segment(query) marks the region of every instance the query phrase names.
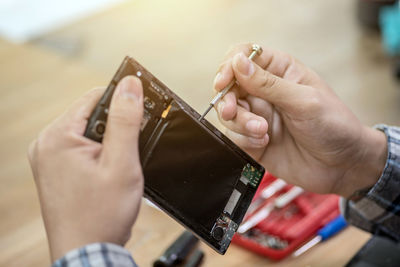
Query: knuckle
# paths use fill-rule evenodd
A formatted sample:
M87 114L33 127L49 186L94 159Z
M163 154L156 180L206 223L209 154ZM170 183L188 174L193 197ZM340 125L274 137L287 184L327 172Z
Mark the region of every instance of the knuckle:
M276 87L277 83L277 79L274 76L267 72L264 72L264 75L263 75L260 87L264 89L266 89Z
M59 149L59 147L60 141L65 139L65 136L69 134L69 131L68 127L64 127L64 128L59 125L55 124L51 125L50 125L41 132L36 139L34 147L35 147L35 151L38 155L38 156L43 154L45 155L50 154Z
M53 146L52 143L52 136L47 129L41 133L39 135L36 142L35 146L38 154L45 154L51 151Z
M305 71L297 67L297 64L296 67L292 69L292 72L293 82L300 84L308 84L310 82L310 78Z
M306 106L309 111L314 113L318 111L319 110L321 106L321 102L319 97L315 96L313 96L308 99L306 103Z
M295 57L294 57L291 55L287 55L286 63L287 65L286 70L290 67L296 65L296 61Z
M295 57L290 54L286 53L287 52L282 52L283 54L283 56L285 63L290 64L292 64L296 62L296 61Z
M144 181L142 169L139 164L135 165L130 162L126 164L121 164L117 167L113 167L109 165L103 168L103 170L100 175L101 180L103 181L106 186L114 186L118 184L122 186L128 186L136 188L142 188L144 184ZM120 183L116 183L116 179L119 179Z
M304 109L309 112L314 113L319 112L322 106L322 102L321 98L320 93L317 89L313 88L311 88L309 92L309 94L304 101Z

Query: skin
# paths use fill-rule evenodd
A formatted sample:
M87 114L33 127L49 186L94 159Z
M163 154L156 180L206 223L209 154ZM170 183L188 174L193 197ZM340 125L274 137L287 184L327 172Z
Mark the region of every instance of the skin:
M385 165L387 150L386 138L383 133L364 126L360 122L318 75L287 54L265 48L263 54L255 59L255 63L246 60L251 45L246 44L236 46L227 54L226 59L219 69L214 88L219 91L235 77L240 84L225 96L218 106L218 113L221 121L227 128L227 135L275 175L311 191L323 193L336 193L346 197L357 190L374 184L379 177ZM136 220L143 191L143 175L139 160L138 145L139 130L143 112L143 92L140 80L133 77L126 77L118 85L110 107L107 126L102 144L87 139L83 135L91 112L103 93L102 89L93 90L78 100L62 115L41 132L36 140L32 142L28 154L38 192L41 208L49 243L51 257L53 261L61 257L70 250L95 242L109 242L123 246L129 239L132 226Z
M320 193L333 193L348 197L357 190L366 188L375 184L384 169L387 153L387 143L384 133L364 126L335 93L318 75L290 55L264 47L261 55L250 61L247 57L250 53L251 44L242 44L234 47L228 52L224 61L219 67L214 84L215 90L221 91L234 77L240 85L233 88L216 106L220 121L227 127L227 134L233 141L257 160L272 174L307 190Z
M129 239L132 226L136 219L138 212L143 190L143 177L138 154L138 138L143 109L142 86L139 79L131 77L127 77L120 82L113 97L109 112L107 127L102 144L87 139L83 135L91 112L103 93L103 89L92 90L86 95L76 101L67 112L58 118L39 134L38 138L31 145L28 154L39 196L42 214L48 237L51 257L53 261L59 258L70 250L95 242L106 242L118 244L123 246Z

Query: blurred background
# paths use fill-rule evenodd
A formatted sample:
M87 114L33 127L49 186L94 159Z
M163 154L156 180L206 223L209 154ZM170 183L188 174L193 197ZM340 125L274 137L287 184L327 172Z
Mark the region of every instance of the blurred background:
M379 123L400 125L400 90L396 75L397 53L391 47L390 31L377 30L385 21L379 23L371 5L391 4L396 1L380 1L254 0L187 1L179 0L104 0L98 1L0 0L0 120L2 124L0 136L0 266L45 266L50 264L47 245L34 184L26 156L27 147L43 127L65 110L71 102L93 87L106 86L126 55L131 55L191 105L200 113L206 109L213 95L212 84L216 70L229 47L240 42L254 42L290 53L319 73L363 122L368 125ZM148 266L182 230L178 224L159 211L143 205L139 219L134 228L132 238L127 246L140 266ZM347 262L367 239L369 235L350 227L342 234L317 248L314 252L296 261L288 259L275 266L311 265L316 266L340 266ZM255 266L274 263L234 246L222 258L203 245L206 255L204 266ZM209 121L219 126L213 110L208 116ZM327 261L321 264L321 254Z

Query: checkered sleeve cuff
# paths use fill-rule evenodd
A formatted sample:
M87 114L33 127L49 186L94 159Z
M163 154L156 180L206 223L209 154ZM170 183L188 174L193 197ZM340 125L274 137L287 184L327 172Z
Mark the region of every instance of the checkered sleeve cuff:
M347 221L352 224L360 228L375 234L385 235L400 242L400 128L383 125L378 125L374 127L384 132L387 136L388 148L388 153L386 165L381 176L377 182L373 187L362 192L357 200L348 200L342 199L342 210Z
M114 244L106 243L93 243L77 249L75 249L69 252L60 259L58 259L51 267L137 267L131 255L127 250L120 246Z

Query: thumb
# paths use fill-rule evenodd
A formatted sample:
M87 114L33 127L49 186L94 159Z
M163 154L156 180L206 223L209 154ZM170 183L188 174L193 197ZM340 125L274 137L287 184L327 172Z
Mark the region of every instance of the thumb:
M116 162L119 164L128 160L130 164L133 162L133 158L137 158L139 132L143 114L143 89L140 79L133 76L127 76L120 81L113 95L110 106L107 124L103 142L103 149L104 157L106 157L107 161Z
M263 69L245 56L243 53L238 53L233 59L232 65L235 76L240 85L240 87L250 94L266 100L277 107L288 111L296 108L296 105L307 99L311 92L311 88L307 86L288 81L269 72Z

